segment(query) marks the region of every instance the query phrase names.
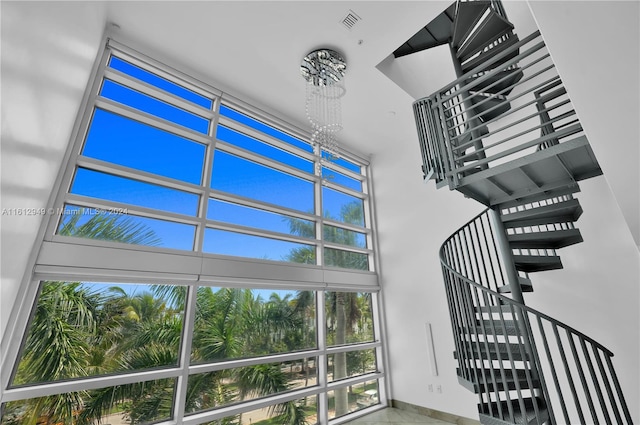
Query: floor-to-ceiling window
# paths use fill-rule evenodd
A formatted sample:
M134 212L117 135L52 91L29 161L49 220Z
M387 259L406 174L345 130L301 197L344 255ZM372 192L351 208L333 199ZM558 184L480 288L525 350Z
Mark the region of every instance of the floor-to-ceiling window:
M368 167L364 159L347 153L335 159L308 143L305 133L201 82L115 42L107 42L77 126L57 196L47 211L47 231L39 251L33 276L30 308L17 317L23 336L8 353L16 359L10 371L3 371L2 423L144 423L281 424L326 423L384 402L384 373Z

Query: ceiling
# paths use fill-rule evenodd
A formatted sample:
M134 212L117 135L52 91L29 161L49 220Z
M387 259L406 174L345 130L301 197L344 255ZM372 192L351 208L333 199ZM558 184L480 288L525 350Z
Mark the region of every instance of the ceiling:
M418 2L384 1L293 1L138 2L119 1L107 3L107 20L115 38L125 43L133 43L146 53L164 62L173 63L190 74L200 76L204 81L290 121L304 129L308 128L304 114L305 81L299 74L299 63L307 53L320 47L329 47L343 54L347 62L346 84L347 92L342 102L344 131L339 135L340 142L356 152L367 156L398 148L398 143L411 143L411 149L418 149L411 109L413 98L376 67L399 46L449 5L449 1ZM421 76L420 81L429 83L420 97L428 95L451 80L454 75L448 56L442 62L434 51L434 63L430 73ZM341 22L350 13L355 13L360 19L351 29ZM441 65L445 64L448 73L442 73ZM397 78L404 78L395 68Z

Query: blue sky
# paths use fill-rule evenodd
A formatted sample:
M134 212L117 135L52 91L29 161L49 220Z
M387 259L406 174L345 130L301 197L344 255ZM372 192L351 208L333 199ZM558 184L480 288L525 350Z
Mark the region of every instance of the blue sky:
M197 142L96 107L81 155L196 185L209 185L212 189L305 213L314 213L314 163L290 152L222 126L218 126L216 136L221 140L309 174L309 180L219 150L215 153L211 175L203 176L206 146ZM74 194L193 217L198 215L200 195L85 168L78 168L70 190ZM278 260L284 260L292 249L313 246L207 228L204 240L204 252ZM210 120L131 89L113 81L105 80L100 92L102 96L206 135L210 133ZM288 234L292 234L290 226L291 217L216 199L208 199L208 219ZM213 100L115 57L111 57L110 67L148 83L203 108L212 108ZM162 241L160 246L191 250L195 239L195 226L136 216L128 216L153 230ZM314 152L310 144L227 107L222 105L220 109L221 114L307 152ZM326 187L322 189L324 214L340 221L342 207L351 202L363 203L357 198ZM358 191L363 190L360 181L323 166L323 178ZM334 164L359 173L361 167L345 159L337 159ZM81 222L88 220L95 211L88 211ZM313 221L304 221L306 225L313 228Z

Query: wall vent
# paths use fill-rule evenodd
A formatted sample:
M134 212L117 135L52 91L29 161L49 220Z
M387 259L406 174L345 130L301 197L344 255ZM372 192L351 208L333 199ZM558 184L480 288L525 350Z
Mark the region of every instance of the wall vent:
M342 19L342 23L347 29L351 30L361 19L356 13L351 10L350 9L346 16Z

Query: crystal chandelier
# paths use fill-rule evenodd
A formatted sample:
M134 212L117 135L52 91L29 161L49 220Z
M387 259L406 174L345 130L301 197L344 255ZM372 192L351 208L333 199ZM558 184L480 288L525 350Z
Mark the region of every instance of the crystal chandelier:
M303 58L300 69L302 75L307 82L306 87L306 115L312 126L311 142L318 148L318 153L322 158L322 151L326 152L331 160L339 157L339 151L335 134L342 129L341 104L340 98L346 93L343 79L346 68L346 62L338 52L328 49L320 49L311 52Z

